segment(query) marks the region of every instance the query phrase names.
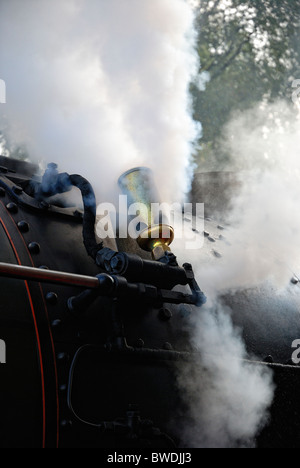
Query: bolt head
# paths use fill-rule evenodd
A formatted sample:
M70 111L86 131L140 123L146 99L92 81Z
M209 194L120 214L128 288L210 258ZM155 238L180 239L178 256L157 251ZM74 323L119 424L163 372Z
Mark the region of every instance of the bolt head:
M49 292L48 294L47 292L45 299L46 297L46 301L50 304L52 304L52 305L57 303L58 299L58 298L57 294L53 292Z
M159 318L163 321L167 321L171 319L172 317L172 312L167 308L161 308L159 312Z
M38 254L40 251L40 245L36 242L31 242L28 246L28 248L30 252L30 253L34 254Z
M8 203L6 206L7 210L12 213L17 213L18 211L18 206L14 203Z
M136 347L139 348L143 348L145 344L143 340L140 338L139 338L136 343Z
M53 320L53 321L51 325L53 329L57 329L61 326L62 322L60 319L57 319Z
M165 344L164 342L163 349L169 351L173 350L173 349L172 345L168 342L166 342Z
M18 229L22 232L24 233L29 231L29 224L25 221L21 221L17 223Z

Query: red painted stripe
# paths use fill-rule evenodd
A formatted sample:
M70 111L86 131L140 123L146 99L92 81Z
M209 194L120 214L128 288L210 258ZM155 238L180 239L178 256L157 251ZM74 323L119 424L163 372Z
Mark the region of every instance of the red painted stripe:
M39 358L40 362L41 376L42 391L43 411L43 448L45 448L45 444L46 422L45 423L46 416L45 393L44 373L42 356L40 339L37 324L34 308L31 295L27 281L24 281L27 292L28 297L33 318L36 336L38 347ZM7 236L14 252L17 261L19 265L22 265L16 248L11 237L7 228L2 218L0 216L0 221Z
M59 439L59 407L58 386L58 379L57 368L56 364L55 349L52 334L50 326L48 319L48 312L47 307L45 303L44 297L41 285L39 283L39 286L44 307L47 320L52 350L53 356L54 368L56 383L56 395L57 415L56 413L57 419L57 447L58 449ZM25 242L24 238L20 235L20 239L21 239L27 252L28 256L33 267L35 266L31 255L27 245ZM14 221L9 212L8 213L7 213L11 219L13 223Z
M59 406L58 385L58 376L56 362L55 349L54 345L53 338L50 326L49 321L47 320L49 328L49 333L50 337L53 356L54 368L56 384L56 400L57 410L56 414L57 420L57 435L56 446L58 449L59 443ZM44 297L41 285L39 282L39 286L47 318L48 320L48 314L47 307L45 303Z
M44 295L42 289L41 284L39 284L40 291L44 307L45 313L47 320L48 327L52 350L54 367L55 378L56 396L56 403L57 409L56 413L57 421L57 439L56 443L58 449L59 443L59 407L58 384L58 376L56 362L55 350L52 333L48 319L48 312L46 304L44 299ZM20 235L20 239L21 239L27 252L28 256L33 267L35 266L31 255L27 245L25 242L24 238ZM9 212L7 214L11 219L13 223L15 222ZM3 206L5 205L1 202Z

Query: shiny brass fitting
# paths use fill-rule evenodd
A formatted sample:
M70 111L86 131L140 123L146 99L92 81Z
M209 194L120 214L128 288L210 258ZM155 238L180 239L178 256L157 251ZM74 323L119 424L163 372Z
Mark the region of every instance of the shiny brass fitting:
M165 254L165 252L171 252L170 245L174 239L174 229L170 226L161 224L152 226L151 226L144 230L140 235L137 240L139 246L144 250L152 253L153 260L158 260L162 258Z

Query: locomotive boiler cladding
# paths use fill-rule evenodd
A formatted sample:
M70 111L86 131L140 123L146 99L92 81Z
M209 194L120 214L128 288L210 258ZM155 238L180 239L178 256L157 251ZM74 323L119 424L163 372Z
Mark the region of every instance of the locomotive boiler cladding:
M170 247L172 237L158 237L158 243L153 243L150 235L138 243L132 239L101 240L95 235L96 201L93 189L87 180L78 175L60 174L55 164L49 165L42 178L36 178L37 168L32 164L0 157L0 345L0 415L0 447L56 448L115 448L119 447L172 448L181 446L181 430L185 423L186 402L177 383L178 367L192 364L198 358L197 351L192 347L190 337L196 315L202 313L206 299L197 283L191 264L179 265ZM277 295L267 284L255 289L239 292L222 298L232 311L232 319L242 330L249 354L255 356L251 365L272 370L276 389L268 423L258 435L256 442L259 447L300 447L299 368L290 362L292 342L300 336L299 315L300 297L295 289L293 294ZM205 219L205 242L200 254L204 266L220 260L219 252L226 256L226 245L223 227L210 219ZM136 198L152 198L144 189L140 167L121 175L119 187L130 186L130 194ZM63 205L59 197L75 190L81 194L82 206ZM149 229L149 219L145 217L145 230ZM160 220L156 232L161 235ZM216 248L212 249L212 239ZM298 283L290 286L298 288Z
M176 361L186 358L188 343L187 331L177 305L200 306L206 299L195 280L190 264L179 267L164 238L158 239L164 259L161 263L153 260L151 255L136 244L136 251L121 252L111 239L106 245L95 234L96 201L93 189L87 180L78 175L60 174L55 164L49 165L42 178L35 177L36 167L27 163L1 158L0 179L0 212L1 338L6 345L6 363L1 368L1 446L6 447L89 447L156 446L167 447L176 445L176 440L169 427L174 411L180 405L173 369ZM81 193L83 210L76 207L62 207L59 197L74 188ZM188 290L183 292L172 290L178 284Z

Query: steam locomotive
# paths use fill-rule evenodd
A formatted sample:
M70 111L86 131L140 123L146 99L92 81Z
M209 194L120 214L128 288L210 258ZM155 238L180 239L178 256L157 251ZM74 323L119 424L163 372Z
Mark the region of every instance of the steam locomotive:
M102 241L95 232L96 204L94 192L89 182L79 175L59 174L54 165L49 166L42 179L36 178L37 166L26 162L0 156L0 341L0 447L5 448L168 448L180 447L180 419L185 409L176 380L177 364L194 358L189 338L191 314L201 313L201 308L205 303L205 295L197 283L191 264L179 265L169 246L172 239L172 228L166 237L162 232L160 223L156 227L155 243L151 232L138 243L132 240ZM266 366L273 370L276 389L269 422L257 437L258 447L300 447L299 369L291 359L291 344L300 337L298 281L291 284L294 293L278 296L270 285L224 297L232 310L234 322L242 328L249 352L258 357L252 366ZM206 219L206 237L202 255L211 254L211 238L221 243L221 226L211 219ZM54 197L74 189L82 194L82 206L67 205ZM121 181L140 193L140 169L123 174ZM261 323L256 323L254 317L261 315ZM218 255L211 255L211 261L218 261Z

